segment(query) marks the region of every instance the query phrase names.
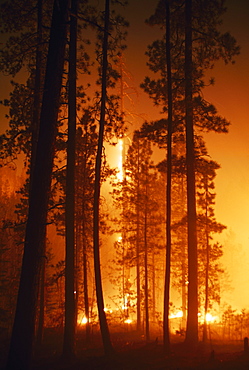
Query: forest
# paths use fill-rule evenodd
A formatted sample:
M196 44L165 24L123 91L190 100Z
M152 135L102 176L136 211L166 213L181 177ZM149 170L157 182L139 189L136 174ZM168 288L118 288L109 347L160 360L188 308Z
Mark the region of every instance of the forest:
M1 121L0 154L0 368L9 370L56 369L249 369L248 335L249 311L246 307L240 311L223 300L224 291L229 290L229 272L222 262L224 247L217 237L228 228L216 218L216 177L221 166L209 153L206 138L209 133L227 134L231 124L205 96L204 89L215 84L212 72L216 64L233 65L239 58L241 49L234 36L221 27L226 8L223 0L153 0L153 12L143 21L151 31L151 38L139 63L145 74L137 87L125 58L129 50L129 6L125 0L3 0L0 5L0 68L2 79L7 77L12 89L0 102ZM138 110L137 105L140 90L146 96L156 119L149 119ZM133 59L139 58L133 48Z

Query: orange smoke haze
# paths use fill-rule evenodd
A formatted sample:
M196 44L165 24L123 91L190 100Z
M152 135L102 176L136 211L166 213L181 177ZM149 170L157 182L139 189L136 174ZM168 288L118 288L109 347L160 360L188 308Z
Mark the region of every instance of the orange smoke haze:
M247 0L240 0L236 2L232 0L226 0L227 12L224 16L223 28L234 36L241 47L241 55L237 57L234 65L225 65L220 61L210 73L210 76L215 77L215 85L204 89L204 95L207 100L215 105L220 115L224 116L231 124L228 134L206 134L205 139L211 158L219 163L221 167L217 172L217 177L215 182L216 190L216 215L217 221L222 223L228 227L217 239L224 247L224 255L222 260L230 278L230 284L232 289L224 292L223 300L235 308L241 309L249 306L249 294L248 290L249 274L249 183L249 127L248 123L249 91L249 38L249 4ZM133 15L129 31L128 42L128 48L126 57L128 66L132 71L136 84L141 83L145 75L150 73L145 64L144 54L147 45L159 35L159 31L145 25L142 19L136 19L134 14L141 14L138 0L132 2L126 11ZM140 90L139 100L136 106L139 112L143 113L147 120L153 120L159 117L159 111ZM143 10L144 19L152 15L154 4L146 0L146 5Z

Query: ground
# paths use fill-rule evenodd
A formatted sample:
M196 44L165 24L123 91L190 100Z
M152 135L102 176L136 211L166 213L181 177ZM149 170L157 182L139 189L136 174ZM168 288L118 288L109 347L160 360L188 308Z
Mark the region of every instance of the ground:
M162 344L157 339L147 344L140 338L131 335L117 334L112 338L116 353L112 358L108 359L104 356L101 346L100 338L95 337L95 341L86 348L84 346L84 337L80 335L77 342L77 355L75 359L69 363L61 359L61 343L62 336L55 333L48 333L43 346L36 350L33 366L34 370L106 370L185 370L195 369L206 370L210 369L249 370L249 354L244 352L243 341L237 341L222 343L221 341L209 343L205 345L200 344L197 350L193 351L185 349L181 338L172 343L170 356L165 354ZM4 369L4 361L2 357L2 361L0 369Z

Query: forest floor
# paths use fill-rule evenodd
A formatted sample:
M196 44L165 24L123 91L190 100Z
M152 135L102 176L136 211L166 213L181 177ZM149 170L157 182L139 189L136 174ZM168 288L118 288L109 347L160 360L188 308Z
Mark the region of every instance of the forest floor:
M130 333L129 336L122 334L117 334L113 337L113 343L116 353L112 358L108 359L104 356L101 346L100 338L95 338L94 342L84 348L82 340L77 340L77 355L75 359L69 363L61 358L62 339L61 336L48 335L44 343L36 352L33 364L33 370L164 370L188 370L195 369L206 370L210 369L249 370L249 354L244 353L243 341L217 342L208 343L207 345L200 344L197 350L193 351L185 349L182 338L174 338L171 347L171 354L167 356L164 351L162 344L156 340L146 344L143 340L139 340ZM4 369L4 359L1 355L0 369Z

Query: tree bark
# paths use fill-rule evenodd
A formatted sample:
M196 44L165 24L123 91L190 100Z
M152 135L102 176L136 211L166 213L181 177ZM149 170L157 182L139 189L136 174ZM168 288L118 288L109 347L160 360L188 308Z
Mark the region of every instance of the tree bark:
M32 134L31 141L31 148L30 169L30 188L31 190L36 152L39 130L39 122L41 106L42 98L42 40L43 42L42 16L43 0L38 0L37 5L37 35L36 58L35 74L34 89L33 113L32 117L31 130Z
M164 344L165 350L168 354L170 351L170 337L169 316L170 294L170 278L171 242L171 192L172 170L172 117L173 113L172 98L172 85L171 68L171 64L170 25L170 10L169 1L165 0L166 14L166 53L167 75L167 85L168 107L168 119L167 142L167 175L166 198L166 266L165 279L164 302Z
M87 247L86 242L87 241L83 240L83 268L84 288L84 304L85 308L86 324L86 345L88 345L91 339L90 336L90 322L89 301L88 290L88 286L87 259ZM85 233L82 234L85 235ZM84 235L83 238L84 240Z
M33 114L32 118L31 129L32 134L31 141L30 173L29 193L31 191L32 183L33 179L33 175L36 152L39 130L39 122L41 106L42 98L42 42L43 38L42 19L43 0L37 0L37 35L36 58L35 78L34 89ZM45 257L42 262L42 270L40 282L39 295L39 310L37 332L37 336L36 340L38 345L41 345L43 337L44 321L44 311L45 305L44 301L45 297L44 295L45 283L45 266L46 262ZM46 230L44 230L44 251L46 251Z
M206 261L205 282L205 296L204 311L204 315L203 336L203 342L206 343L207 339L207 317L209 302L209 274L210 254L209 236L208 217L208 198L207 200L208 195L207 195L209 190L208 187L208 175L206 175L204 180L205 194L205 213L206 223L205 227L206 245Z
M82 250L83 256L83 278L84 286L83 290L84 302L86 321L86 346L88 346L91 340L90 331L90 317L89 296L88 291L89 287L88 270L88 252L87 248L88 244L86 234L87 215L85 213L86 203L87 205L86 198L86 192L87 194L86 187L87 187L86 182L82 184L83 188L82 201L81 207L82 209L82 219L81 223L82 229L82 242L83 246ZM89 134L87 131L87 124L86 127L86 133L85 135L86 139L85 146L85 150L83 154L83 161L82 159L83 167L82 171L83 181L87 180L86 179L87 173L86 169L87 165L88 150L89 150L88 146Z
M65 273L65 325L64 330L63 357L69 361L75 357L75 331L76 319L75 288L75 207L75 162L76 140L76 71L77 49L77 0L71 0L70 34L69 55L69 74L68 97L68 131L67 154L66 185L66 204L65 208L66 244Z
M144 293L145 297L144 296L145 304L145 323L146 341L149 342L150 340L149 318L149 296L148 275L148 244L147 240L148 214L147 204L148 202L148 181L146 178L146 196L145 203L144 224L144 263L145 275L144 279L145 279L144 289ZM146 171L148 171L148 167L146 165Z
M44 320L45 300L45 281L46 263L46 259L44 258L42 262L41 275L40 281L39 298L39 309L38 324L36 337L36 341L38 346L41 346L43 340L44 328Z
M136 200L136 275L137 281L136 285L137 299L137 331L141 331L141 304L140 279L140 227L140 210L139 212L140 204L140 194L139 196L140 188L139 172L140 164L139 142L139 137L138 139L138 146L137 163L137 167L138 175L137 179Z
M95 169L94 199L94 228L93 232L94 246L94 261L95 277L96 287L97 303L99 318L101 332L104 349L106 355L109 356L113 353L113 349L106 317L104 309L104 302L102 284L100 262L100 258L99 227L99 207L100 199L101 177L101 169L102 157L103 143L105 120L106 101L107 75L108 62L107 58L108 44L109 20L109 0L106 0L105 7L105 22L103 46L102 78L101 105L99 129L99 135Z
M26 228L24 251L17 303L7 365L7 369L15 370L19 369L27 370L31 368L31 363L33 347L35 327L35 320L37 305L37 300L40 272L44 255L44 245L43 240L46 227L46 221L53 163L55 141L57 129L57 121L63 72L67 24L67 14L68 0L56 0L54 4L47 62L43 96L40 120L40 125L34 169L32 185L30 196L28 218Z
M192 74L193 70L192 63L192 0L185 0L185 81L185 109L186 131L186 154L187 176L187 208L188 230L188 314L187 318L186 343L192 346L196 346L198 342L198 296L197 273L197 245L196 222L196 206L195 183L195 164L194 141L193 114L192 79Z

